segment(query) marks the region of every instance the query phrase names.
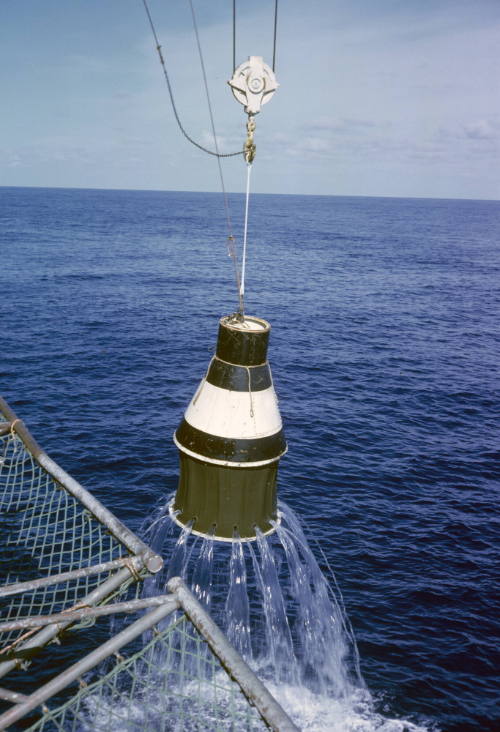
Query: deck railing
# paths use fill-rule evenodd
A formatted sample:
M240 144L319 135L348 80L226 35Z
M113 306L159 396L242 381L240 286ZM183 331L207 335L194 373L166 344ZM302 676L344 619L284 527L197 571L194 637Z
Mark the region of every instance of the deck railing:
M42 450L23 423L0 396L0 677L8 677L9 688L0 687L0 729L48 730L117 730L230 730L296 730L294 724L178 577L170 581L167 594L141 599L141 580L161 569L164 561ZM102 618L112 615L121 630L111 635ZM63 651L56 654L53 643L71 631L71 643L63 642ZM128 613L136 618L126 626L121 616ZM49 673L51 667L62 671Z

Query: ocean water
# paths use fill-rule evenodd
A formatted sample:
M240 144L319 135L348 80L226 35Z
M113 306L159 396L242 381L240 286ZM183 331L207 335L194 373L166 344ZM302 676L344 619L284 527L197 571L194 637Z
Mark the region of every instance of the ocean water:
M499 729L498 685L499 602L496 590L498 546L500 334L500 202L256 195L251 199L246 311L273 323L269 353L290 449L280 467L280 496L299 514L323 570L334 569L359 646L362 673L381 714L449 732ZM219 317L236 309L232 264L226 253L223 202L217 194L0 188L0 391L51 456L134 529L176 485L177 455L171 437L213 353ZM243 198L235 194L230 200L237 234L242 228Z

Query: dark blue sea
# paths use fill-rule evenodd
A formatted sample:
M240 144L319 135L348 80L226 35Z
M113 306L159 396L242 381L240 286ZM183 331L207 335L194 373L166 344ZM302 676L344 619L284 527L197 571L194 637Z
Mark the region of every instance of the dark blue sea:
M500 730L498 695L499 597L497 588L498 506L500 467L499 391L500 347L500 202L486 201L258 195L251 197L246 311L272 322L270 357L290 450L281 463L280 495L300 515L322 567L326 568L318 543L335 572L359 646L362 672L381 713L449 732ZM0 188L0 391L51 456L135 530L176 484L177 454L171 437L213 353L219 317L237 309L236 289L227 250L223 203L220 195L199 193ZM230 199L236 230L241 231L242 197L234 194Z

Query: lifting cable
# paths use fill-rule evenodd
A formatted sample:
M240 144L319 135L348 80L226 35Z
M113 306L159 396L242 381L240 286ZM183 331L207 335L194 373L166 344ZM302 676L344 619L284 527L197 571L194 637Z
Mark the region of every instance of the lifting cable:
M239 297L239 310L242 314L244 309L243 293L238 266L231 216L229 203L225 185L216 132L214 118L210 96L206 72L193 3L192 0L189 0L192 18L204 84L211 125L216 152L219 175L224 202L228 235L227 241L228 245L228 253L233 263L237 289Z
M206 153L219 158L238 156L242 154L241 150L236 152L228 153L221 153L217 151L210 150L194 140L185 130L180 119L175 102L172 88L167 70L165 61L152 18L147 1L148 0L142 0L146 12L153 36L167 86L172 108L176 121L181 132L186 139L196 147Z
M246 259L247 249L248 226L251 170L256 148L253 139L253 134L255 130L255 126L254 115L249 112L247 126L247 138L244 147L244 157L247 164L247 173L244 222L241 275L238 282L239 290L240 310L240 314L243 315L243 308L245 289ZM278 0L275 0L274 5L273 40L272 69L275 73L276 59L277 25L278 13ZM236 72L236 0L233 0L232 6L233 14L232 22L233 38L233 72Z
M172 88L165 61L149 8L147 0L142 0L153 36L167 87L174 116L181 133L189 142L202 151L217 158L220 179L224 202L228 235L228 252L233 262L235 276L239 299L239 315L243 317L244 307L245 280L250 184L250 177L253 159L255 154L255 146L253 142L253 132L255 128L254 115L248 112L247 133L247 139L243 150L231 153L220 153L216 133L212 107L203 57L194 8L192 0L189 1L203 78L209 113L215 150L210 150L194 140L186 131L182 124L177 109ZM237 157L242 154L247 164L247 173L242 261L241 276L238 266L229 203L222 170L221 158ZM274 73L276 62L276 52L278 0L275 0L274 7L273 52L272 68ZM233 14L233 26L232 31L233 39L233 71L236 71L236 0L233 0L232 6Z
M233 0L232 5L232 23L233 51L232 59L233 73L236 69L236 0ZM275 73L276 59L277 24L278 14L278 0L275 0L274 11L273 34L273 40L272 69Z
M232 18L233 24L232 28L233 34L232 39L233 37L233 59L232 57L233 65L233 74L236 69L236 0L233 0L232 10L233 8Z
M245 282L246 258L247 243L248 221L249 202L250 188L250 177L252 166L251 162L247 164L247 178L246 189L245 206L244 229L243 243L242 260L241 279L239 285L240 304L244 301Z
M275 72L276 58L276 50L277 28L278 6L278 0L275 0L274 22L274 26L273 49L273 57L272 66L273 72Z

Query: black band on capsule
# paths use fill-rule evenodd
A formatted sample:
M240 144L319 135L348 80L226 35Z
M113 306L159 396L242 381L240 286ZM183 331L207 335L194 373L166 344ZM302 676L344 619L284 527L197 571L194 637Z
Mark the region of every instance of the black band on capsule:
M228 390L242 392L246 392L250 391L255 392L267 389L272 386L271 372L268 364L250 367L239 366L227 363L215 357L211 364L206 377L206 381L215 386Z
M237 463L266 461L279 458L287 450L283 430L267 437L249 439L235 438L227 438L209 434L192 426L184 418L175 434L176 439L179 444L202 458L226 461Z
M247 318L248 323L254 321L256 325L256 329L245 329L231 324L230 318L225 317L220 320L216 353L217 358L233 364L247 366L255 366L265 364L267 357L267 350L269 338L270 326L266 321L254 318Z

